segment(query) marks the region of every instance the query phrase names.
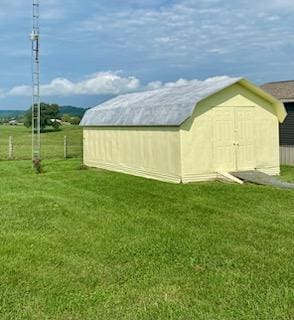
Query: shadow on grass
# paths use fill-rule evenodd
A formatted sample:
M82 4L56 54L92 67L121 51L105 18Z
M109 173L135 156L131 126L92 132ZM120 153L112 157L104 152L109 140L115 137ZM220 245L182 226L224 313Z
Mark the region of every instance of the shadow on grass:
M58 132L63 131L63 128L53 129L55 128L46 128L42 130L41 133L41 134L48 133L54 133Z

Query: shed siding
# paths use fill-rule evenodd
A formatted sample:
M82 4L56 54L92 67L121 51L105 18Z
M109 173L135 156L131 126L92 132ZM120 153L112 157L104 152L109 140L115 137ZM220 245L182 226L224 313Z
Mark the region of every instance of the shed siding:
M165 181L176 182L180 182L181 178L180 151L180 143L179 128L169 127L100 127L87 128L84 128L84 163L89 166L137 175Z
M289 145L294 146L294 103L285 103L285 105L288 115L283 124L280 125L280 144L283 146L287 146L285 145L291 146Z
M223 112L226 108L241 107L252 107L253 117L253 127L255 140L254 143L255 168L265 170L273 174L279 174L279 145L278 122L277 116L271 104L249 91L239 84L235 85L222 91L199 103L192 117L185 122L181 127L181 146L182 162L183 182L198 180L200 176L205 176L213 178L212 174L219 170L228 171L228 167L225 163L221 166L216 167L215 159L213 151L215 146L215 141L213 140L214 120L220 107Z

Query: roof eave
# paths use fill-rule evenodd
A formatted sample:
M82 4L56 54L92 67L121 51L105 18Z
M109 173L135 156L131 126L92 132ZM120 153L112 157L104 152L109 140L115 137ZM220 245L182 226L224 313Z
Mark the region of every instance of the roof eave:
M78 125L84 128L90 128L99 127L103 128L112 127L131 128L140 127L171 127L175 128L180 127L182 123L180 124L142 124L138 125L132 124L115 124L117 125L111 124L80 124Z
M242 78L239 82L246 87L247 87L259 95L266 100L272 103L274 106L276 110L277 116L280 123L283 123L285 119L287 116L287 112L283 103L283 102L264 90L254 84L248 80L244 78Z

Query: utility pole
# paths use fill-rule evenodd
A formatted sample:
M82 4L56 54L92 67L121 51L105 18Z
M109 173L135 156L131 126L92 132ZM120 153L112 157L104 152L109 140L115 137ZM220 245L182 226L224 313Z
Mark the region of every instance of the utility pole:
M33 8L32 12L33 16L33 29L30 37L32 42L32 159L33 163L41 160L41 128L40 124L41 120L41 113L40 86L40 27L39 23L40 13L40 0L33 0Z

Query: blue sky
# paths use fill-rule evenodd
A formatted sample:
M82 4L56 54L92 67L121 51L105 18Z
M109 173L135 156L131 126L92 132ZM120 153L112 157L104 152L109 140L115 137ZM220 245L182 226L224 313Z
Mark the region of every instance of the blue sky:
M59 0L41 0L42 66L42 89L43 101L89 107L117 94L160 87L170 83L177 83L223 75L234 76L244 76L257 83L294 78L294 0L288 0L143 0L85 0L81 1ZM30 43L28 35L31 30L31 8L29 0L2 0L0 15L0 108L5 109L26 109L30 104Z

